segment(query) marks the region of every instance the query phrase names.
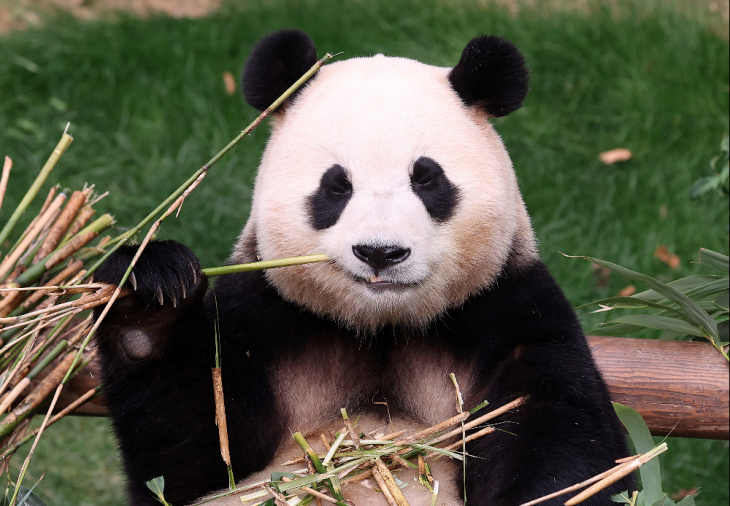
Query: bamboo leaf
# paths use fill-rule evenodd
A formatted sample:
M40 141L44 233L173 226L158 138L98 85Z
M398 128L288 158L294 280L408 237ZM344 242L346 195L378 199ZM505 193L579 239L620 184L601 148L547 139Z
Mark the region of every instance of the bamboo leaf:
M711 275L699 275L695 276L690 276L668 283L669 286L685 294L722 278L721 276ZM660 303L667 299L660 294L653 290L648 290L631 296L634 298Z
M730 258L726 255L710 250L701 247L699 254L699 263L705 265L718 269L726 273L730 273Z
M722 293L718 298L716 298L714 302L719 306L727 311L729 309L730 301L730 292L726 291L723 295Z
M591 335L613 337L623 337L628 334L630 334L644 330L646 327L636 325L620 324L611 325L610 324L601 325L585 333Z
M712 339L716 346L720 346L720 339L716 322L691 299L686 295L672 287L647 275L639 273L610 262L590 257L581 257L598 265L612 270L628 278L638 282L642 282L666 298L675 303L686 311L687 318L705 331L707 336Z
M617 415L627 430L634 446L638 454L644 454L652 450L655 446L653 439L646 424L641 416L638 412L627 406L614 402L612 404ZM655 459L643 465L640 469L641 479L643 487L643 495L645 500L644 504L653 504L664 497L661 485L661 473L659 461Z
M694 498L695 498L697 494L691 494L693 495L689 495L684 498L678 503L677 502L677 506L695 506L695 502Z
M164 476L160 476L146 482L146 486L154 493L157 495L162 495L164 492Z
M675 332L701 337L705 337L701 328L679 319L662 316L652 315L628 315L612 320L616 323L622 323L660 330Z

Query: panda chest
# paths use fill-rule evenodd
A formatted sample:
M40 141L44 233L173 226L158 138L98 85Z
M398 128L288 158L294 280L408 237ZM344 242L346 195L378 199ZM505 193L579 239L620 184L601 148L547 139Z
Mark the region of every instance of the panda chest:
M455 387L449 373L454 373L463 397L467 403L479 393L474 391L474 370L470 363L458 360L443 346L412 340L401 345L390 344L385 351L383 345L363 343L352 336L333 334L311 338L303 347L277 357L271 367L269 377L281 413L289 430L311 434L328 424L341 418L341 408L345 408L352 417L360 415L387 420L389 416L396 416L424 425L433 425L457 414Z

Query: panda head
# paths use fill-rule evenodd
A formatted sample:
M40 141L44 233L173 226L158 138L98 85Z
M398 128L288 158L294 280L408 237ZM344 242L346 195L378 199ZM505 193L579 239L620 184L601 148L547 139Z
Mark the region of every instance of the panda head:
M283 297L350 328L366 332L388 325L422 328L450 308L459 306L470 296L490 286L508 262L525 265L536 258L535 241L509 156L488 118L506 115L520 106L527 92L528 76L523 57L509 41L487 35L470 41L454 69L434 67L409 59L382 56L349 59L327 65L273 116L272 132L261 161L255 185L251 215L231 258L237 262L325 252L332 262L266 271L266 276ZM244 95L250 104L262 111L317 61L314 43L300 31L280 31L265 37L253 50L244 70Z

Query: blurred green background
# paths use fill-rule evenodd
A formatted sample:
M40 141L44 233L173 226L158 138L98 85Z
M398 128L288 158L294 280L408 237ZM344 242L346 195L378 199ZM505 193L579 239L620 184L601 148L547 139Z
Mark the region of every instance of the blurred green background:
M434 65L453 66L470 37L487 33L508 37L524 52L531 70L531 91L522 109L494 122L511 153L545 261L575 306L614 294L630 283L616 275L599 283L587 261L564 258L559 252L597 256L667 281L703 270L691 263L700 247L728 252L728 200L713 195L691 202L688 192L694 180L710 174L708 164L728 127L728 58L727 18L707 10L702 2L605 1L480 4L463 1L372 0L365 2L271 0L227 5L203 18L177 19L160 15L144 18L121 14L110 20L82 21L60 11L37 27L0 36L0 154L13 157L14 167L0 221L6 220L58 140L68 120L75 140L49 180L75 190L87 182L111 194L95 208L114 214L120 231L135 224L250 122L257 115L238 95L225 93L223 72L238 76L250 48L264 33L289 26L310 33L320 52L343 52L342 58L381 53L414 58ZM48 470L38 494L52 505L123 504L123 477L107 420L69 417L46 432L30 469L33 478ZM212 169L206 181L186 202L179 218L166 221L159 235L189 244L206 267L222 265L248 214L254 174L268 133L262 126ZM728 442L671 438L663 461L665 490L671 494L701 486L699 505L728 505ZM599 153L619 146L633 151L632 160L609 166L598 161ZM673 270L652 255L661 244L680 257L680 268ZM582 314L588 329L606 316ZM13 459L14 476L22 461Z

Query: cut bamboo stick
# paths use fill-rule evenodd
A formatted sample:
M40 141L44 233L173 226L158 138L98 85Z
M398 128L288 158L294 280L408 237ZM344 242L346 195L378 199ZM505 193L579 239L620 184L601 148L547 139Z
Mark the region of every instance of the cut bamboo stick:
M78 213L80 209L87 201L90 190L83 191L75 191L71 196L50 230L47 235L43 243L37 252L32 263L36 263L44 258L54 250Z
M10 172L12 168L12 160L9 156L5 156L3 167L2 176L0 180L0 209L2 205L6 191Z
M4 278L6 275L15 264L31 243L37 236L55 213L61 206L66 199L66 195L62 193L56 197L51 205L36 223L21 242L3 261L0 265L0 279Z
M0 233L0 245L2 245L8 237L32 200L33 200L62 155L74 139L68 133L64 132L61 138L39 174L9 219Z

